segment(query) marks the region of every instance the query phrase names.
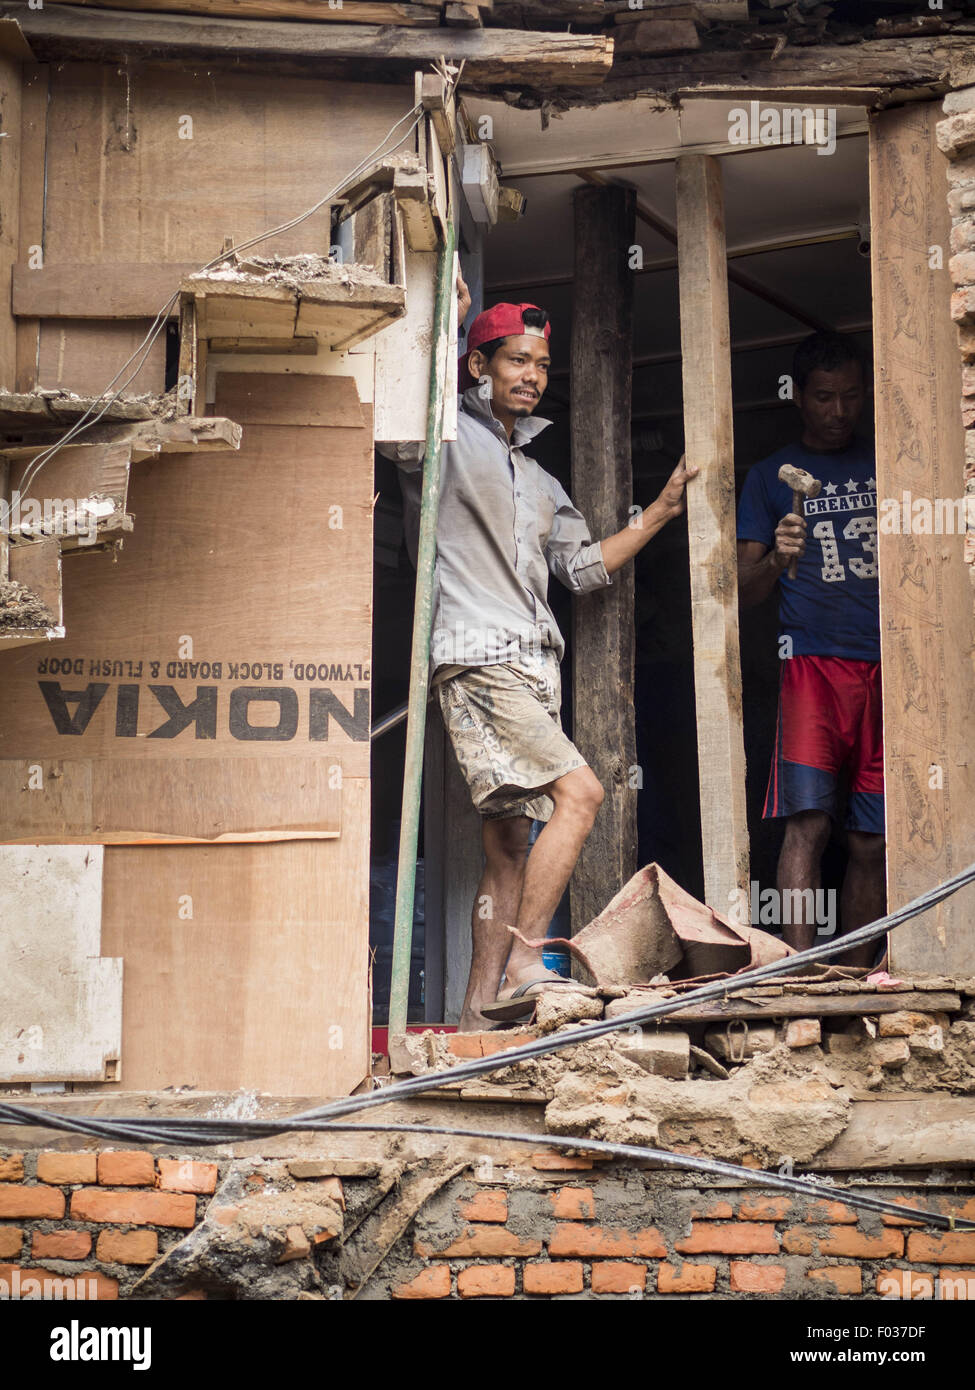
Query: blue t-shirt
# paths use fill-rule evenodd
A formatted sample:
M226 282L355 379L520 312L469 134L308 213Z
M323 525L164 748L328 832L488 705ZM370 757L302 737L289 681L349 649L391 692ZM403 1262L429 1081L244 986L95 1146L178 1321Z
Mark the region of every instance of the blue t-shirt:
M789 445L754 466L747 474L738 507L737 536L740 541L758 541L772 549L776 524L793 509L791 488L777 478L781 465L789 464L807 471L823 483L819 497L803 499L807 528L806 545L794 582L784 570L780 579L780 629L792 639L794 655L823 655L870 661L880 661L875 456L872 444L854 440L845 450L816 454L800 444Z

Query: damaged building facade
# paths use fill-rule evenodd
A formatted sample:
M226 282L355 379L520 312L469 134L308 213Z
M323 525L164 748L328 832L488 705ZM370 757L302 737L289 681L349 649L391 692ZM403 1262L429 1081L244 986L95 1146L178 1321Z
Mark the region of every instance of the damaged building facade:
M96 1299L940 1298L975 1290L975 893L969 884L891 932L889 970L873 981L827 966L795 976L760 907L777 848L760 816L777 663L769 611L739 617L734 583L736 478L787 434L792 346L817 328L851 333L873 357L878 496L892 503L879 542L889 910L898 909L974 861L972 537L964 531L975 468L975 15L874 6L614 0L282 0L173 3L167 13L133 3L0 6L0 243L0 456L4 475L0 595L0 1104L127 1127L114 1135L26 1126L0 1107L0 1279L9 1291L66 1279ZM455 436L457 321L435 333L438 265L450 236L477 309L505 298L549 307L554 361L538 460L559 477L598 536L620 527L685 451L702 469L683 531L566 618L574 737L608 794L551 934L579 986L541 994L531 1020L490 1034L454 1032L470 959L461 934L481 867L477 820L437 719L427 726L408 1030L386 1029L414 591L396 471L374 445L427 438L431 373L441 372L442 437ZM287 1118L365 1097L389 1132L288 1128ZM616 1145L668 1151L674 1163L613 1151Z

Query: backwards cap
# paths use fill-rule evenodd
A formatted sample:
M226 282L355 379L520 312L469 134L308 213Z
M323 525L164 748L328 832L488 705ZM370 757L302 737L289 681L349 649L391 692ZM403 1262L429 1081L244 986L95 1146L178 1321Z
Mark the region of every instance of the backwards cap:
M551 331L551 323L546 323L544 329L524 324L523 314L527 310L538 310L539 306L528 303L500 303L476 316L468 332L466 350L459 363L460 377L460 389L464 390L476 384L468 368L468 357L473 350L485 343L500 338L525 335L541 337L548 341Z

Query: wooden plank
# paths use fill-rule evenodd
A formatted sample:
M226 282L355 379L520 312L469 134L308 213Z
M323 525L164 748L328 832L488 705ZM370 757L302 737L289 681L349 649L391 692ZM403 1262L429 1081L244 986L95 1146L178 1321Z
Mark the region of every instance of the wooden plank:
M241 445L242 427L234 421L220 417L185 416L174 420L161 420L125 433L126 442L131 446L133 460L169 453L202 453L238 451Z
M131 10L136 3L140 11L159 11L251 19L290 20L319 23L338 22L345 23L408 27L437 27L437 13L427 4L405 3L400 0L344 0L340 8L331 8L321 0L63 0L67 4L113 9Z
M894 534L880 526L879 559L889 911L896 908L975 861L975 771L970 754L975 705L971 660L975 639L970 568L964 561L964 523L957 534ZM947 270L930 269L931 247L943 247L946 263L950 228L945 195L946 160L936 146L935 127L942 114L938 103L885 112L871 121L870 162L878 506L893 498L903 511L903 499L963 499L965 492L965 438L959 405L961 364L949 308L951 285ZM968 887L891 935L892 969L958 976L975 972L975 887Z
M12 302L14 316L79 319L91 318L100 319L120 318L153 319L178 288L180 280L198 270L198 263L170 264L48 264L36 271L21 264L14 268L12 284Z
M122 1036L122 960L105 958L100 949L103 855L101 848L52 846L42 850L30 847L0 848L0 1014L5 1022L0 1034L0 1082L118 1081Z
M928 1095L902 1100L877 1099L869 1101L853 1101L848 1125L837 1139L814 1157L809 1166L817 1170L834 1171L884 1170L902 1168L970 1168L975 1147L975 1100L971 1096Z
M167 56L291 58L318 62L329 59L360 62L380 58L383 65L411 70L419 63L437 61L444 48L444 37L436 30L385 28L375 26L234 20L100 10L47 7L38 11L24 10L19 17L26 37L40 57L72 60L81 57ZM465 60L465 81L510 85L522 80L537 88L559 82L580 86L603 82L612 64L613 40L600 36L494 29L454 30L449 43L452 61Z
M627 250L635 241L635 195L632 189L616 186L578 188L573 193L575 265L571 350L571 418L572 498L596 538L617 532L625 522L633 494L630 442L631 426L633 280L627 264ZM591 593L573 606L574 740L607 793L594 827L581 852L570 888L572 930L577 931L596 916L637 869L636 794L629 771L637 762L633 702L634 660L634 566L628 564L615 574L610 588Z
M895 991L897 992L824 995L783 996L775 999L749 999L733 996L724 1001L692 1005L674 1015L682 1023L716 1023L738 1019L754 1020L805 1017L859 1016L910 1010L928 1013L955 1012L960 1008L960 997L957 993L932 991Z
M727 911L737 892L747 892L749 863L736 577L734 452L726 257L720 164L711 156L688 155L677 160L678 237L685 442L687 465L697 465L702 472L687 488L687 501L700 797L704 856L705 900L718 911Z
M2 124L10 138L0 142L0 206L6 211L0 223L0 283L6 284L20 253L19 236L19 217L21 176L20 157L20 140L16 138L22 128L21 109L22 74L20 64L5 54L0 59L0 89L2 93ZM0 382L13 385L16 381L16 326L5 295L0 310Z
M38 389L62 389L83 396L99 396L117 376L116 390L127 380L126 392L134 394L150 393L160 395L165 391L166 331L159 333L149 349L143 355L142 344L151 326L151 319L116 322L41 318L37 375ZM137 353L135 360L124 366Z
M302 281L296 288L243 281L225 281L195 277L183 281L182 290L196 297L199 342L212 338L248 338L290 340L294 337L315 337L322 345L338 351L366 339L405 313L405 294L398 285L352 284L348 285L320 280ZM428 203L410 205L424 207L432 226Z
M19 243L18 262L25 267L38 263L38 251L43 255L45 248L45 175L47 151L47 128L49 89L49 68L45 65L37 65L24 74L21 101L20 148ZM39 348L39 319L17 322L15 343L16 361L14 388L18 391L32 391L36 385Z
M343 1095L353 1089L370 1071L367 1026L369 783L364 778L346 780L343 790L343 833L338 839L245 845L105 849L103 951L125 958L126 984L123 1011L123 1064L127 1088L158 1089L175 1084L292 1096L296 1094ZM203 1026L204 1020L219 1020L219 1026Z

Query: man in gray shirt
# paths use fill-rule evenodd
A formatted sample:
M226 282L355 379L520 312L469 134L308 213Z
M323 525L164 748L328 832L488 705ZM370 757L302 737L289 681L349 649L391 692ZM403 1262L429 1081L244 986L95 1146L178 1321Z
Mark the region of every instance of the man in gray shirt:
M550 423L532 415L546 387L550 363L548 315L536 306L500 304L478 316L471 327L462 364L457 440L443 444L431 650L432 677L451 742L481 819L485 865L472 913L473 957L460 1030L470 1031L531 1014L538 989L561 978L543 968L540 950L524 943L544 936L605 795L599 781L560 727L560 663L565 644L548 602L548 574L553 573L576 595L602 586L672 518L684 511L684 487L697 470L679 464L657 499L618 533L596 542L560 484L525 453L525 446ZM403 471L405 521L412 558L416 558L423 445L383 446ZM461 279L458 284L460 322L465 318L471 300ZM531 820L547 821L529 855Z

